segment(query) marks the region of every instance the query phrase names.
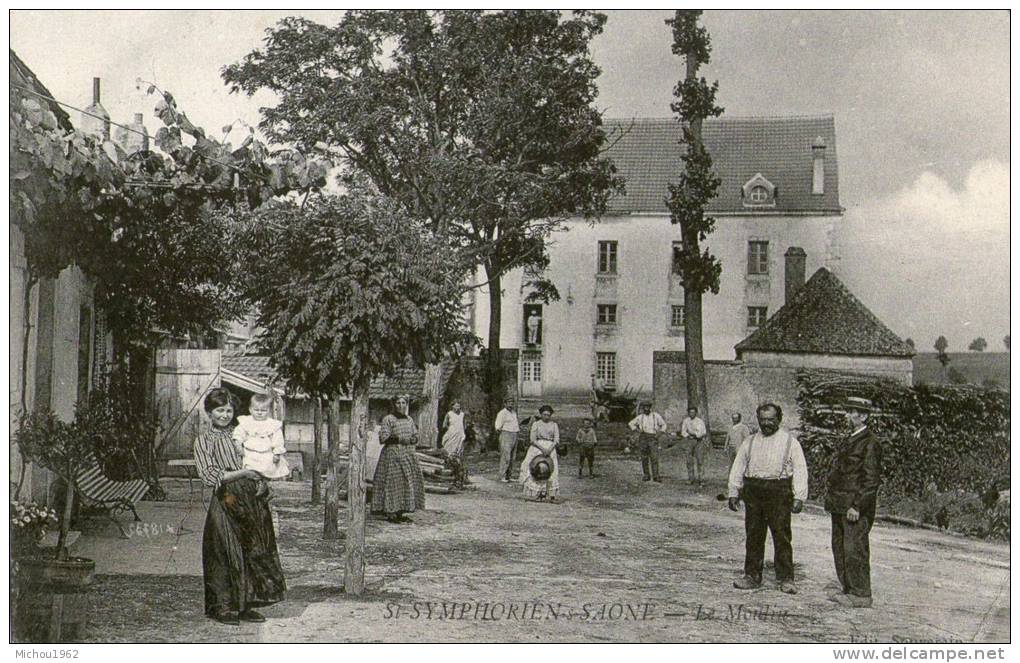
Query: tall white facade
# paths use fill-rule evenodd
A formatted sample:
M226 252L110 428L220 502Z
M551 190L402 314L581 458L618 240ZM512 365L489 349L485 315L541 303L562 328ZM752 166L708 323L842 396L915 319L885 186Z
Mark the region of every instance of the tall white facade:
M672 265L673 247L681 239L665 208L666 185L679 164L676 123L667 119L612 123L628 130L609 152L626 181L627 193L614 199L609 213L593 225L581 219L572 220L549 240L550 265L544 276L556 284L561 300L545 305L528 305L524 274L519 270L503 277L501 347L521 350L520 388L523 396L579 395L588 392L593 372L606 384L650 395L652 386L652 352L662 350L684 351L683 290ZM832 118L720 120L706 125L706 143L723 183L711 209L717 226L704 245L723 263L719 293L703 295L703 334L706 359L734 359L734 347L784 304L787 249L799 246L806 254L803 267L809 275L822 266L832 267L836 254L829 241L840 214ZM487 287L474 291L473 331L482 339L488 338L489 303ZM537 312L542 322L536 344L529 343L527 319Z

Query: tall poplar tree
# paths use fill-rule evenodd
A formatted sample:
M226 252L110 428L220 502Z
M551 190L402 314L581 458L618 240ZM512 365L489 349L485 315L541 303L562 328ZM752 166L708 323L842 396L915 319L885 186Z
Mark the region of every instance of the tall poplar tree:
M671 222L680 226L682 249L677 259L684 290L686 378L688 402L698 404L701 417L708 423L709 418L703 348L702 295L707 292L718 293L722 264L701 244L714 229L715 219L705 214L705 207L715 196L721 181L712 171L712 161L702 142L702 120L722 114L723 109L714 104L718 83L708 84L705 78L698 76L699 66L709 62L711 46L707 31L698 24L702 10L677 10L673 19L665 21L673 30L673 53L684 57L686 65L685 75L674 88L674 101L670 106L683 128L681 144L684 149L683 168L676 184L670 184L667 203L671 216Z

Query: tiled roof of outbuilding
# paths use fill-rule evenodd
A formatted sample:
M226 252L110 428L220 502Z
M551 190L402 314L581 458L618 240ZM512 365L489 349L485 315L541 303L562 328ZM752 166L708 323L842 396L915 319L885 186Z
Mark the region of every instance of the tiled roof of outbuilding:
M397 369L394 376L378 378L372 381L369 393L370 399L387 399L406 393L417 399L423 393L425 377L423 370L411 368ZM277 376L275 369L270 364L269 357L265 355L235 354L225 354L222 358L222 367L244 375L258 382L263 383L275 381Z
M712 158L715 172L722 179L717 196L707 208L711 213L767 214L801 213L836 214L841 212L838 189L838 167L834 117L826 116L753 117L745 118L727 117L705 120L702 137ZM612 198L608 207L611 214L642 213L669 214L664 200L668 194L667 184L675 180L682 165L680 145L681 127L675 119L636 118L629 120L606 120L606 128L614 142L607 152L626 182L626 194ZM759 172L777 188L775 207L751 208L743 206L742 187ZM819 137L825 142L824 194L812 195L813 159L812 147Z
M271 382L276 379L276 371L270 364L268 356L260 355L232 354L223 354L220 365L225 369L236 372L261 383Z
M783 306L760 328L735 346L738 356L744 351L753 351L897 357L910 358L914 353L913 349L890 330L827 269L821 267L795 294L792 301Z

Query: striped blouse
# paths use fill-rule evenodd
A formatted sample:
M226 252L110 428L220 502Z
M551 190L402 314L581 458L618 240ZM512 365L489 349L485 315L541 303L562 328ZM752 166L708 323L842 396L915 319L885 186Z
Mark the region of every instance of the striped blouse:
M197 472L204 484L216 489L220 486L223 473L229 471L235 471L242 468L242 455L232 438L233 427L227 428L217 428L213 427L198 437L194 444L194 454Z
M396 443L407 445L416 445L417 441L417 431L412 418L408 416L399 418L391 414L383 418L379 434L379 441L385 444L389 438L393 437L397 438L390 441L391 444Z

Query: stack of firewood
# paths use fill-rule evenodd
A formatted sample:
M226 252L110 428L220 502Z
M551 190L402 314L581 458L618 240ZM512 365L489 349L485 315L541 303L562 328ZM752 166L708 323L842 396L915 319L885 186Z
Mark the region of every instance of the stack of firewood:
M463 487L457 485L456 476L456 462L442 458L437 451L416 451L416 458L422 471L426 493L448 494L460 492ZM349 464L349 453L340 453L337 457L339 474L338 482L342 499L346 499L347 489L347 471ZM373 484L372 477L366 477L366 485L370 491Z

